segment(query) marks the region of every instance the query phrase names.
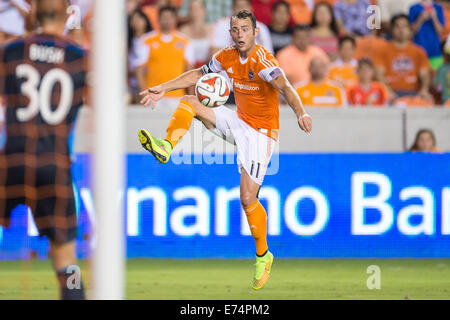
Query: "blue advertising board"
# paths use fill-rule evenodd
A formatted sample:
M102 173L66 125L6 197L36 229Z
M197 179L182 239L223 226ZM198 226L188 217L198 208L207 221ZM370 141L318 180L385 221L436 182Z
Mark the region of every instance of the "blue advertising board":
M315 257L319 258L350 257L450 257L450 154L405 153L399 154L277 154L276 174L267 175L258 197L268 213L268 241L271 251L278 257ZM213 258L250 258L254 256L254 243L239 201L239 175L236 164L207 164L201 161L188 164L170 162L162 166L148 155L128 154L127 159L127 181L124 193L124 218L128 257ZM30 214L25 207L18 207L14 212L11 228L0 230L0 260L26 258L33 254L45 259L48 249L46 238L39 238ZM77 250L79 258L89 257L96 240L90 235L95 215L90 179L90 156L79 154L73 167L73 175L77 198L79 231Z

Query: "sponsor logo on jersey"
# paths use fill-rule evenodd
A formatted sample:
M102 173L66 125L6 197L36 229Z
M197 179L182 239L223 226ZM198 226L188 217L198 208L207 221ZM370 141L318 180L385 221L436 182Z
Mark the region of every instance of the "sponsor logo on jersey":
M234 81L233 83L234 87L239 89L242 90L253 91L257 91L261 89L257 86L253 86L245 84L244 84Z
M338 103L338 99L334 96L314 96L312 99L313 104L319 105L326 104L336 104Z
M414 70L414 63L410 57L406 56L400 56L393 60L392 65L392 71L399 73L407 73Z
M228 73L232 74L233 72L232 67L231 67L227 69L227 73Z

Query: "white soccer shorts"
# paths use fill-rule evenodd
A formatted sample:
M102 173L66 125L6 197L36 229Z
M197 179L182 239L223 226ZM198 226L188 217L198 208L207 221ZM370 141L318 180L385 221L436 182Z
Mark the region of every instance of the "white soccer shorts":
M221 106L213 108L216 118L216 128L212 130L216 135L235 145L237 149L237 161L239 173L243 167L249 175L257 184L262 185L270 159L278 142L264 134L256 130L239 118L236 112L224 106Z

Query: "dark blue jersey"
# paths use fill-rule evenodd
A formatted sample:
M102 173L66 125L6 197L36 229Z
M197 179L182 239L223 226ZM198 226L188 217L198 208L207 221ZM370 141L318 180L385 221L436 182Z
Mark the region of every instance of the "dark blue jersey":
M4 150L5 154L16 153L32 153L36 154L51 153L57 153L61 155L68 155L67 140L79 109L83 103L83 94L86 80L85 61L86 54L81 48L65 38L53 35L39 34L34 34L27 37L16 40L7 44L0 54L0 89L4 97L7 142Z
M81 48L65 38L53 35L41 34L35 34L10 42L0 50L0 93L3 97L3 104L5 108L6 144L0 154L0 225L9 226L11 211L19 204L26 204L31 210L41 236L46 235L54 242L63 243L73 240L76 235L77 219L70 167L71 165L68 142L69 136L79 110L83 103L83 95L86 79L86 54Z

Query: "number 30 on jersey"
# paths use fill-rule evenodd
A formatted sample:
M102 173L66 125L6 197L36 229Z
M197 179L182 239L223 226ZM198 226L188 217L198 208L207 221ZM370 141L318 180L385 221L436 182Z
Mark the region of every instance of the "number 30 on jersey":
M24 78L26 79L21 86L21 93L30 99L27 107L17 110L17 117L19 121L24 122L31 120L40 113L43 119L47 124L54 125L60 124L66 117L70 110L73 100L74 86L70 75L64 70L57 68L52 69L45 74L42 78L36 68L27 64L17 66L16 73L17 78ZM59 82L61 86L61 91L60 100L57 108L52 111L51 104L51 99L53 88Z

